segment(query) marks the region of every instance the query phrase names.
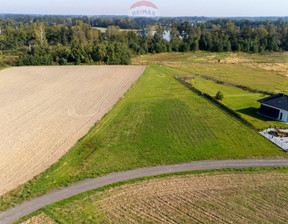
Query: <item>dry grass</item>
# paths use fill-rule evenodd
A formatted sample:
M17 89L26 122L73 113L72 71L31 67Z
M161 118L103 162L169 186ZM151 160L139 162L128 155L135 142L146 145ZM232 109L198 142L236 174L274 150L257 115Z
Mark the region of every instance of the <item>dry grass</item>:
M0 143L0 195L24 183L48 168L54 163L58 161L81 137L85 135L94 124L106 114L140 76L146 67L128 66L84 66L82 67L72 66L66 67L23 67L11 68L0 71L0 111L1 115L0 120L0 135L2 140Z
M139 56L132 59L132 63L136 65L145 64L159 64L194 74L198 74L210 77L218 80L259 90L272 92L276 93L281 92L287 93L288 78L288 52L279 53L255 54L241 53L243 52L235 53L227 52L217 53L201 51L198 51L193 53L166 53L151 55L151 54Z
M237 64L241 63L248 62L248 59L241 57L239 57L239 56L235 54L231 54L230 56L221 61L221 63L230 64Z
M55 223L50 217L43 213L42 213L38 215L33 217L30 219L22 223L23 224L53 224Z
M288 63L252 63L247 65L254 67L258 67L258 68L274 72L277 72L279 76L280 75L287 77L288 77Z
M49 210L50 213L61 223L80 223L84 221L83 216L88 217L87 223L100 223L98 218L101 217L101 222L116 223L288 223L287 207L288 203L288 177L287 173L262 171L258 173L225 174L209 174L178 176L160 179L154 179L133 184L128 184L98 193L80 200L71 202Z

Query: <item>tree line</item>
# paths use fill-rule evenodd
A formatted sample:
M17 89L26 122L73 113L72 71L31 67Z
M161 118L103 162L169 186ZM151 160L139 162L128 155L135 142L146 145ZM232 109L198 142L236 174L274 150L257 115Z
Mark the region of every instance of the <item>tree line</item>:
M232 51L241 51L255 53L263 53L266 51L288 51L288 23L284 21L280 20L272 22L268 21L255 22L246 20L241 21L221 20L213 20L205 22L176 22L164 25L159 23L156 26L148 25L143 29L139 29L138 31L120 30L120 26L110 25L104 33L81 20L73 21L73 24L61 23L54 23L35 21L26 22L12 20L0 20L0 50L4 52L15 52L15 54L20 55L17 61L17 65L47 65L58 64L62 65L69 64L129 64L132 56L150 53L173 52L184 52L200 50L217 52ZM164 37L165 32L169 34L169 39ZM115 23L120 18L115 18Z

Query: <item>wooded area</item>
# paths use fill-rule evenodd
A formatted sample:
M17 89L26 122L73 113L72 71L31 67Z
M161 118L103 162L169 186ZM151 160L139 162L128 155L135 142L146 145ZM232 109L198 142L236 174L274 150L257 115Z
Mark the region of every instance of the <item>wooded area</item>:
M139 55L149 53L174 52L184 52L200 50L217 52L230 51L241 51L255 53L263 53L266 51L288 51L288 23L282 20L274 21L259 21L237 20L233 21L226 19L211 20L206 22L197 22L183 21L171 18L163 18L159 20L151 19L107 18L93 18L83 17L78 20L64 17L53 17L53 16L34 18L26 17L19 17L7 18L0 20L0 49L4 54L9 53L16 56L17 61L13 60L7 62L7 64L27 65L78 64L129 64L130 60L133 55ZM95 26L108 27L104 33L99 31ZM120 28L138 29L138 31L124 30L120 30ZM170 35L169 40L164 37L165 30ZM142 29L138 28L146 27Z

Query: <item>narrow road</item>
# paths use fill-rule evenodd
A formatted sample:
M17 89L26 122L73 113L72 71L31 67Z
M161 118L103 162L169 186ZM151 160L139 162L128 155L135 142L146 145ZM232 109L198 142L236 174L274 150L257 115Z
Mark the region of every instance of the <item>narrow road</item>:
M180 172L200 170L205 170L229 168L238 168L261 167L288 167L288 159L258 159L256 160L228 160L206 161L197 161L188 163L173 165L166 165L148 168L144 168L128 171L109 174L109 175L93 179L89 179L73 184L68 187L56 190L52 192L23 203L7 211L0 214L0 224L9 224L15 222L20 218L48 205L62 200L81 193L118 182L156 175Z

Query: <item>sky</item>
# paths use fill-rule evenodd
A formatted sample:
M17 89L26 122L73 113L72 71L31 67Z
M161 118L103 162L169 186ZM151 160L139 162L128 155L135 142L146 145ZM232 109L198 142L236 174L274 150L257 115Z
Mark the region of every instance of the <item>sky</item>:
M214 17L251 16L288 16L288 0L176 0L172 1L164 0L150 0L159 7L160 16L203 16ZM130 6L138 0L66 0L1 0L0 13L31 14L75 15L127 15Z

